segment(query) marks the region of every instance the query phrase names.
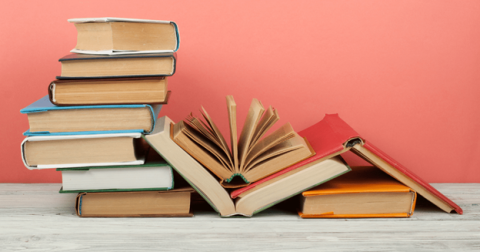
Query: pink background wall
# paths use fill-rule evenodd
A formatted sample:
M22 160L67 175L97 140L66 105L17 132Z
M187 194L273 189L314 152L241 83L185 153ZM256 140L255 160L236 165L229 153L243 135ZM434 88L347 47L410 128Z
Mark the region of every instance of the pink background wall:
M56 61L76 45L76 29L65 20L69 18L105 16L173 20L179 25L182 40L179 52L178 71L170 80L173 100L161 111L176 121L183 119L190 111L197 112L202 104L228 137L225 95L234 94L238 107L239 120L242 124L252 97L260 99L265 106L272 105L278 110L281 117L280 125L288 121L298 131L320 120L325 113L337 113L362 135L407 167L429 182L480 182L480 26L480 1L403 1L389 0L367 1L96 1L77 1L1 1L0 6L0 45L1 107L0 182L61 182L60 173L53 170L29 171L23 166L20 156L20 143L23 138L22 133L28 128L27 117L19 113L20 109L46 94L48 84L60 71L60 63Z

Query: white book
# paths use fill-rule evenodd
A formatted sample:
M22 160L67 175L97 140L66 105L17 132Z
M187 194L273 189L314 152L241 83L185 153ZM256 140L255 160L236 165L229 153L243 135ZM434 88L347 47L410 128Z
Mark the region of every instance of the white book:
M68 168L56 169L62 172L62 192L70 192L108 191L134 191L157 190L168 190L173 188L173 176L171 167L164 162L157 162L136 166L123 166L79 168L74 169Z

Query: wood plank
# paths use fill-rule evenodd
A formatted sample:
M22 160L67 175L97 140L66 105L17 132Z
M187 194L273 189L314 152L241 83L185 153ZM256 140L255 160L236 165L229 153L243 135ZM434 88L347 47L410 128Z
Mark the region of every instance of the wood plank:
M11 251L19 250L30 251L129 251L144 250L181 251L312 251L326 250L351 251L480 251L480 184L433 184L435 188L450 197L464 209L464 215L448 214L428 204L418 206L412 218L400 219L301 219L292 211L279 208L269 209L251 218L221 218L212 210L195 211L195 217L191 218L78 218L74 212L74 204L75 194L58 194L60 184L0 184L0 250Z

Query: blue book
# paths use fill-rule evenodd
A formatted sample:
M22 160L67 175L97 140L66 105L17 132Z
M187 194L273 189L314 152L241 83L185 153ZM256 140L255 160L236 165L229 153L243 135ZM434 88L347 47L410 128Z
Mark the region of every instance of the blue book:
M27 114L30 128L23 135L28 136L65 135L105 134L108 133L140 133L147 134L153 131L157 118L162 106L161 104L152 105L144 104L112 105L72 106L57 106L51 103L47 95L19 111L23 114Z

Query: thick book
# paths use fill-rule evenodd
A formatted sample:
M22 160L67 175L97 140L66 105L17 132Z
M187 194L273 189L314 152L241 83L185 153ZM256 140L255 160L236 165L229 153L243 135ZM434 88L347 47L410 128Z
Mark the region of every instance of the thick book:
M279 118L278 112L271 107L266 110L258 99L253 99L245 122L239 138L237 140L236 104L232 96L227 96L227 108L229 117L230 133L230 149L226 140L204 108L201 111L203 120L190 114L186 120L175 124L173 131L173 139L178 145L219 178L223 186L229 188L242 187L279 171L315 154L307 139L299 136L288 122L267 136L261 139ZM240 179L234 180L235 176Z
M156 161L158 162L147 162L142 165L112 166L78 167L80 168L57 168L56 170L62 172L62 188L59 193L99 192L139 191L154 191L169 190L173 188L174 183L172 169L166 162Z
M155 150L219 213L223 217L227 217L235 215L251 216L280 202L310 188L350 171L350 169L341 158L337 158L316 162L306 163L296 169L278 176L274 179L268 181L254 190L242 195L242 199L233 201L228 193L208 170L204 167L184 150L174 142L173 137L175 123L167 117L159 118L157 126L152 133L144 137L150 145Z
M324 160L341 154L350 151L356 154L405 185L409 187L441 209L449 213L454 211L461 215L464 211L455 203L412 172L376 147L371 143L362 137L336 114L327 114L321 121L299 132L299 136L307 137L316 151L316 155L297 164L292 167L299 166L306 162L311 162L314 160ZM233 197L243 192L255 188L255 183L249 186L232 192ZM313 143L322 143L316 147Z
M152 131L155 126L155 123L162 106L161 104L150 105L146 104L113 105L71 106L57 106L51 103L47 95L28 106L20 111L23 114L27 114L30 128L24 135L29 136L56 135L89 134L114 133L132 133L136 132L141 133L148 133Z
M415 208L416 196L416 192L396 180L378 168L369 166L371 167L352 167L352 171L348 173L302 193L300 197L300 208L299 215L303 218L367 218L410 217L413 213Z
M140 133L119 133L115 134L100 134L78 135L46 136L36 136L26 137L21 144L21 154L24 165L29 169L63 168L80 167L110 166L119 165L139 165L145 163L145 158L148 148L145 146Z
M166 77L147 77L145 78L118 78L96 79L79 79L57 80L52 81L48 88L49 98L52 104L59 106L92 105L134 104L166 104L170 94Z
M180 39L177 25L171 21L139 19L119 18L103 17L105 18L80 18L68 19L68 22L73 23L77 30L77 43L75 47L71 52L77 53L94 54L150 53L157 53L174 52L179 49Z
M89 193L91 192L78 193L76 201L76 212L78 216L83 217L189 217L193 216L190 209L191 195L194 191L191 187L166 191L149 191L127 192L99 192Z
M59 59L61 66L61 75L56 79L77 79L100 78L138 77L147 77L170 76L175 73L176 59L176 53L166 53L162 54L142 54L108 55L69 54Z

